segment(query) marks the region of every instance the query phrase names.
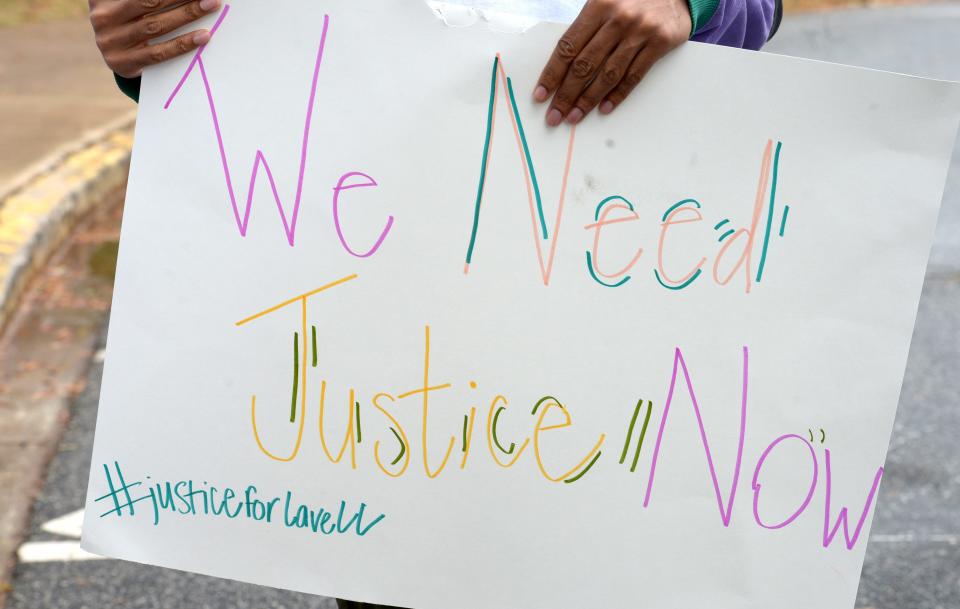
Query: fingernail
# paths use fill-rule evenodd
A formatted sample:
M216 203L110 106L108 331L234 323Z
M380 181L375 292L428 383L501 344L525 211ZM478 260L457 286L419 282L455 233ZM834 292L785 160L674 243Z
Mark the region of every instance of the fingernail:
M548 94L547 90L544 86L540 85L536 87L533 96L534 100L539 103L546 101Z
M192 38L193 43L197 45L203 45L209 42L210 38L210 34L207 30L203 30L195 33Z
M568 123L573 124L577 124L585 116L582 110L578 108L575 108L568 114L567 119Z
M200 8L205 11L211 11L215 9L219 6L219 0L201 0L199 4Z
M599 109L602 114L608 114L613 111L614 107L613 102L609 101L605 101L601 104Z
M546 121L549 126L554 127L558 125L562 122L563 117L562 113L558 110L554 108L549 111L546 118Z

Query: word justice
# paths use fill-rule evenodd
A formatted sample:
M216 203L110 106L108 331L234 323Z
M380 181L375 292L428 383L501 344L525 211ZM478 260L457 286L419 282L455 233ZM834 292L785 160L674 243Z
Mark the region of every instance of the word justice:
M320 446L329 462L337 466L349 455L349 467L355 470L362 466L357 456L364 441L364 428L369 439L370 421L377 421L381 434L391 433L396 446L388 455L380 440L372 442L373 464L385 475L396 479L408 475L416 452L426 478L437 479L446 469L465 469L475 451L486 452L494 464L504 469L518 466L527 454L543 478L550 483L574 484L586 477L600 462L609 438L605 432L585 443L558 431L575 427L571 409L558 398L548 392L521 411L524 418L529 407L529 434L504 440L500 424L515 411L504 393L491 394L480 413L475 405L463 414L462 429L448 436L430 427L430 405L455 385L431 378L431 327L424 326L423 375L408 387L362 391L352 387L344 390L346 423L342 439L328 440L328 397L332 403L333 385L322 378L317 391L319 406L317 425ZM780 529L789 526L808 510L822 481L824 501L823 546L828 548L842 529L845 547L851 550L859 539L879 486L884 468L878 468L869 483L866 498L851 531L849 509L833 505L834 483L829 448L820 455L813 443L801 434L785 433L769 441L754 463L751 481L753 516L757 525L767 529ZM742 347L741 399L737 411L739 426L730 486L725 496L720 482L708 432L704 425L690 372L679 347L674 350L672 371L666 398L655 433L642 506L651 505L662 445L667 441L671 408L676 390L685 388L691 401L722 524L729 527L744 465L748 410L749 348ZM256 393L251 396L250 417L253 440L261 454L277 462L292 462L298 455L303 444L307 411L308 368L317 368L317 326L307 326L307 304L310 297L357 279L357 275L350 275L285 301L235 323L240 327L291 306L300 309L300 327L293 337L293 386L283 414L297 430L293 446L281 453L260 430ZM765 465L772 454L778 454L778 461L790 459L797 472L809 472L795 478L804 480L803 497L791 514L773 516L763 510ZM653 403L639 399L624 426L625 438L618 462L634 473L650 427ZM394 413L408 402L419 405L419 424L415 432L420 442L411 441L411 434ZM560 464L556 458L558 446L569 458ZM430 454L440 435L443 450ZM477 385L473 380L468 385L472 395L476 395ZM627 458L636 438L632 460ZM459 446L459 459L453 459ZM486 448L475 448L477 441Z

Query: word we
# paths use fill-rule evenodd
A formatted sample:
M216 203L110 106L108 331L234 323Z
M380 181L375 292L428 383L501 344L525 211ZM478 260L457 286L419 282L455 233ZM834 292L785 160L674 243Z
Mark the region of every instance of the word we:
M208 103L227 189L236 223L242 237L246 236L256 183L261 166L266 174L281 220L288 245L294 246L304 182L313 113L317 92L319 75L330 21L329 16L324 15L321 37L315 61L302 134L299 169L294 202L289 219L283 205L270 166L262 150L256 150L242 217L238 204L211 85L203 60L202 55L209 43L198 49L183 75L166 101L163 108L168 109L194 69L198 68ZM356 188L374 187L378 185L375 179L361 171L350 171L342 175L333 188L332 207L332 218L341 245L350 255L361 258L372 256L384 242L394 222L393 216L389 216L384 227L370 248L365 251L357 251L348 244L340 223L340 198L343 191ZM211 39L218 30L232 7L227 3L210 31Z

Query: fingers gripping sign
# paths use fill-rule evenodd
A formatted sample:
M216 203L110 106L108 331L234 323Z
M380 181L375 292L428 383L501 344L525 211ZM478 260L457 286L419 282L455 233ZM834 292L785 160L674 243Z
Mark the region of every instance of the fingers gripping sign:
M98 47L108 67L122 77L137 77L146 67L187 53L210 41L210 33L203 29L197 29L165 41L151 44L153 40L194 22L218 9L221 4L219 0L111 0L89 0L90 16Z
M547 125L557 126L564 120L576 125L598 105L600 113L611 113L640 82L655 62L688 39L691 35L692 21L686 0L588 0L581 13L558 42L540 77L534 92L534 100L541 103L551 99L546 116Z

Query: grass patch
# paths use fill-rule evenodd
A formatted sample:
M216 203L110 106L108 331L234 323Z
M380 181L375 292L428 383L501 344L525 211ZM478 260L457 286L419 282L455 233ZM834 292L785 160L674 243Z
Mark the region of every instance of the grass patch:
M91 254L88 260L88 269L95 275L107 279L111 281L115 280L118 256L119 242L115 240L104 242L98 245Z

